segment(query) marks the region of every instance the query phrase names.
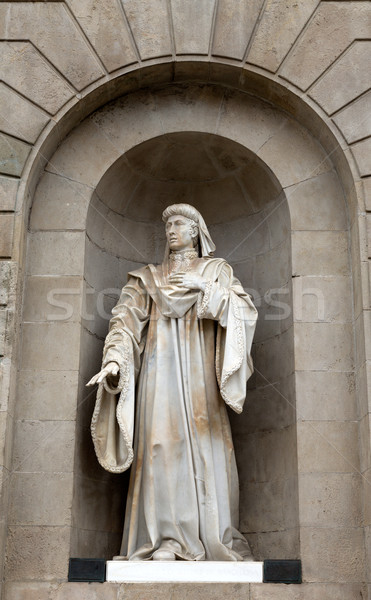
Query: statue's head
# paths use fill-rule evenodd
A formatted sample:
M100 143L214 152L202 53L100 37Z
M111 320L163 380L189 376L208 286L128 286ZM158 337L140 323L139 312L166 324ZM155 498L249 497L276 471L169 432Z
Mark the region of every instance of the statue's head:
M170 250L178 251L195 248L198 241L198 220L195 209L189 205L183 204L169 206L163 213L163 219L166 223L166 234L167 240Z
M189 204L174 204L166 208L162 215L162 219L166 224L166 231L168 246L171 250L181 250L194 247L199 243L199 252L201 256L212 256L215 250L215 246L211 238L203 218L199 211Z

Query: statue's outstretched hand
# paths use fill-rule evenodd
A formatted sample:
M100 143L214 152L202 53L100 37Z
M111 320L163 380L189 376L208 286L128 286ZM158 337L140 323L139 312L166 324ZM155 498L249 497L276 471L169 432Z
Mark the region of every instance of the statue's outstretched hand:
M92 377L90 381L85 385L88 386L92 386L98 383L98 384L102 382L106 377L110 375L114 376L118 375L119 371L119 365L115 362L112 361L107 364L99 373Z

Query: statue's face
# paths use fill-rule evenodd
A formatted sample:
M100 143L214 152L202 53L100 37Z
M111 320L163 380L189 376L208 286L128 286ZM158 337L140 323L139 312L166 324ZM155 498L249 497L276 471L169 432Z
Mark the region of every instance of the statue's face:
M169 216L165 227L167 240L171 250L181 250L192 249L194 245L194 239L192 236L192 232L191 221L185 217L180 215Z

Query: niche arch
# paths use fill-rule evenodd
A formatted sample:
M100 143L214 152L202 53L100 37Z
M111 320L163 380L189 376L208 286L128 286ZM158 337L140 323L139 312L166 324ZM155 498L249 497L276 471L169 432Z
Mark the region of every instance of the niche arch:
M298 554L298 542L292 531L287 532L281 508L284 503L292 521L295 515L298 524L297 483L297 467L294 453L290 464L275 462L269 450L273 436L282 449L295 446L293 319L292 315L290 218L286 198L275 176L256 155L239 144L216 134L193 132L166 133L134 147L115 162L106 172L96 187L87 215L84 280L94 308L94 317L85 322L83 333L85 351L91 358L85 378L92 376L91 364L98 366L101 359L101 345L106 335L110 308L114 305L128 272L150 262L161 263L164 251L164 225L161 220L162 211L173 202L188 202L194 204L203 214L217 248L216 255L226 258L245 287L253 296L260 312L253 352L257 371L249 383L247 404L258 404L237 418L231 413L241 487L241 523L257 555L259 551L256 537L259 532L262 536L260 552L268 553L271 531L280 531L283 545L294 554ZM270 494L266 489L276 485L274 502L264 507L264 517L261 513L261 494L263 489L268 503ZM284 295L284 311L270 301L270 291ZM268 476L252 471L251 466L259 464ZM276 386L285 394L285 400L281 402ZM274 386L267 395L267 382L274 382ZM273 347L278 354L274 360ZM264 548L263 537L268 540ZM267 411L272 414L262 417Z
M76 406L76 449L71 471L74 477L72 510L70 516L69 552L74 555L109 556L117 551L122 523L123 509L120 488L124 483L100 471L93 455L85 452L90 443L88 425L91 413L92 395L87 400L84 387L87 377L99 367L104 323L97 318L90 322L94 311L94 277L99 272L104 278L100 291L114 288L113 281L123 281L131 262L140 263L134 255L127 254L125 265L113 251L101 223L92 217L99 210L119 222L117 182L127 181L124 172L128 157L139 165L153 143L168 148L171 143L181 146L193 140L194 147L202 146L210 168L220 172L228 166L213 151L216 139L231 160L247 162L260 182L261 210L249 213L246 208L257 200L246 176L239 188L241 202L234 206L234 219L212 223L213 234L245 285L259 260L259 274L266 273L262 280L279 289L286 285L288 305L292 304L291 279L328 276L330 281L321 282L323 297L330 302L335 284L349 291L347 215L341 187L331 162L320 145L305 128L281 110L249 94L215 85L185 84L137 92L111 102L88 117L65 138L48 163L37 188L31 213L24 332L30 343L40 335L47 335L48 347L71 348L67 356L45 353L42 372L55 374L55 364L60 364L60 371L73 373ZM300 481L311 472L312 465L300 464L300 439L308 439L312 431L297 416L295 408L295 386L299 371L318 383L317 372L337 373L331 365L340 365L342 373L352 371L345 345L352 349L352 328L346 319L347 306L340 307L335 322L312 323L308 314L303 322L295 323L295 295L294 309L285 319L263 321L255 349L255 360L264 376L264 364L280 377L283 363L289 370L281 387L275 381L251 381L249 390L251 413L233 423L239 465L249 463L251 476L242 492L246 508L242 528L248 535L257 557L296 557L300 555L299 535L308 524L300 521ZM69 319L55 318L63 315L63 308L55 307L52 320L47 305L36 320L29 319L32 293L41 297L47 289L60 289L61 278L68 278L74 290L74 310ZM262 252L245 256L240 245L240 261L229 258L228 241L235 230L226 227L244 219L246 230L264 231L260 241ZM332 341L332 364L320 365L321 351L315 347L319 326ZM146 247L142 262L153 261L152 248L161 257L160 226L150 222L153 246ZM132 245L138 234L148 228L142 212L142 220L133 221L122 215L130 226L125 231ZM22 361L23 381L33 377L29 363ZM101 299L107 310L114 300L114 293L105 293ZM142 168L142 172L156 174L159 167L151 163ZM203 186L204 206L208 207L211 193ZM267 218L253 216L265 211L272 203L272 211ZM145 208L136 194L132 207ZM325 251L334 244L336 248L336 259ZM262 415L259 406L265 406L264 422L259 421ZM178 185L177 198L183 197L182 186ZM286 339L283 353L278 340ZM34 363L32 370L41 370L40 363ZM184 199L193 195L187 187ZM246 209L238 214L238 204ZM294 510L284 511L287 504Z

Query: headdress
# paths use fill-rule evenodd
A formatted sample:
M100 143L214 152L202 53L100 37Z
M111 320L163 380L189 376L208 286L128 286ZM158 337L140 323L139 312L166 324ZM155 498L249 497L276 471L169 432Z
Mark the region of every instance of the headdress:
M212 257L216 248L209 233L205 222L202 216L198 210L189 204L182 203L180 204L173 204L166 208L162 215L162 219L165 223L170 216L181 215L195 222L198 227L198 234L200 251L201 257ZM165 256L167 256L169 252L168 243L166 249Z

